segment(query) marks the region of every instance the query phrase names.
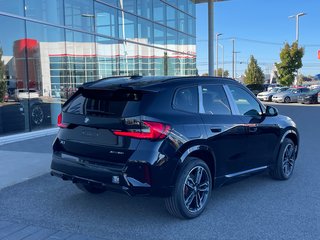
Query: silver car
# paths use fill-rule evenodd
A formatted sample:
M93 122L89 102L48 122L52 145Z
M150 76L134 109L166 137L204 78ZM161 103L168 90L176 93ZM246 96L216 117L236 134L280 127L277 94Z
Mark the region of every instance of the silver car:
M276 87L268 91L262 92L257 95L257 98L261 101L272 101L273 94L274 95L285 91L290 88L287 87Z
M274 102L285 102L283 103L297 102L299 96L304 94L311 90L308 88L291 88L286 91L273 95L272 100Z

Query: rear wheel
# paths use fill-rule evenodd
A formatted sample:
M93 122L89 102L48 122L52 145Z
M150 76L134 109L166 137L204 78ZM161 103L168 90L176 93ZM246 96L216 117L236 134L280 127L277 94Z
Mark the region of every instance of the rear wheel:
M274 168L270 170L270 175L274 178L280 180L286 180L290 178L293 172L294 167L297 153L297 147L291 139L287 138L285 138L280 149L280 151L276 162Z
M290 97L285 97L284 102L286 103L290 103L291 100Z
M200 159L192 157L193 158L187 158L184 166L181 170L177 179L175 187L173 191L172 195L165 200L165 204L168 212L174 216L181 218L189 219L197 217L203 212L209 201L212 189L212 180L210 170L205 162Z
M107 189L103 187L94 186L94 185L87 183L75 183L75 184L78 188L84 192L93 194L97 194L104 193Z

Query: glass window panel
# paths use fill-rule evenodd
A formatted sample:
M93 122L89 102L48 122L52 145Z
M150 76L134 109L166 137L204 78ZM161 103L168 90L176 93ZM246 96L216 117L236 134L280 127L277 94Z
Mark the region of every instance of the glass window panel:
M189 0L178 0L178 8L183 11L186 12L188 12L188 8L189 2L188 4Z
M95 13L96 19L95 17L96 23L96 32L100 34L107 35L118 38L119 37L118 28L118 13L119 11L109 6L98 3L95 3Z
M139 18L138 21L138 40L139 42L152 44L153 42L153 35L154 37L153 30L153 23L149 21L142 19Z
M189 47L188 42L189 37L187 35L180 33L177 35L179 36L178 39L179 44L178 45L178 51L186 53L188 53L189 50L188 45Z
M167 26L172 28L176 28L177 26L177 20L176 22L177 16L177 10L174 8L170 6L167 6Z
M137 59L138 53L139 55L138 49L138 45L136 44L131 43L127 42L122 42L124 43L119 45L120 53L120 75L138 75L139 73L139 65Z
M177 6L177 0L164 0L169 4L170 4L174 6Z
M178 30L180 30L182 32L188 33L188 18L189 16L182 12L178 12L178 17L179 15L178 22Z
M120 46L119 47L119 42L115 40L106 38L98 37L96 41L97 41L97 66L98 70L99 78L102 78L116 75L120 75L119 69L120 70L119 50Z
M66 26L80 29L86 31L94 31L94 27L95 17L93 10L93 5L91 1L75 0L65 0L65 22Z
M167 48L173 50L177 51L178 49L178 35L176 31L168 28L167 31Z
M168 53L165 51L160 49L154 48L154 71L156 76L161 76L166 75L164 76L168 75Z
M113 6L118 7L119 7L119 0L99 0Z
M151 20L153 19L152 8L152 0L137 0L137 13L138 15Z
M166 24L166 4L165 4L161 1L154 1L153 7L154 9L154 13L153 18L154 16L154 21L161 24Z
M188 17L188 34L195 36L196 32L196 28L195 19L189 16Z
M137 39L137 17L131 14L125 13L126 12L121 12L119 16L119 34L120 38L126 39L130 39L135 40L136 37Z
M24 16L24 1L22 0L0 0L0 8L2 12L5 12L15 14L20 16Z
M194 5L193 0L188 0L188 13L193 16L195 16L195 3Z
M51 1L43 0L26 0L26 16L31 18L40 20L60 25L63 25L63 0L49 0Z
M7 34L0 34L0 41L1 43L0 50L3 54L0 54L0 61L4 61L4 71L1 77L5 79L7 83L7 93L9 98L8 102L4 102L0 104L0 135L4 135L15 132L21 132L29 129L29 123L28 119L29 107L27 99L29 95L24 94L19 95L18 89L24 89L28 88L28 84L26 70L26 52L28 49L26 39L24 35L25 31L24 25L24 21L8 17L0 16L0 31ZM14 31L10 30L14 28ZM23 98L23 95L27 98Z
M66 55L67 59L66 59L68 67L69 74L66 75L69 77L68 83L70 88L74 89L78 88L83 83L91 81L93 79L98 79L99 77L98 70L96 69L92 72L92 64L97 65L96 56L96 48L94 38L92 35L78 32L70 31L66 31Z
M27 22L27 33L30 49L35 43L31 41L33 40L37 42L37 47L33 49L33 51L28 54L28 68L29 84L33 85L34 87L39 93L41 100L37 108L33 108L30 105L30 117L32 125L31 124L32 129L36 129L55 126L57 117L61 110L61 104L65 101L61 99L61 91L63 85L60 78L63 76L66 70L66 66L62 64L61 59L65 59L65 38L64 29L31 22ZM43 120L35 118L38 122L35 125L34 114L38 114L43 110ZM51 57L54 57L55 62L51 62Z
M139 65L139 75L146 76L152 76L155 74L154 59L154 50L153 48L141 45L140 45L138 49L139 49L138 61Z
M154 45L160 47L165 48L166 46L166 28L160 25L156 24L154 24Z
M128 12L135 14L137 13L137 0L123 0L123 9ZM120 3L119 6L121 9Z

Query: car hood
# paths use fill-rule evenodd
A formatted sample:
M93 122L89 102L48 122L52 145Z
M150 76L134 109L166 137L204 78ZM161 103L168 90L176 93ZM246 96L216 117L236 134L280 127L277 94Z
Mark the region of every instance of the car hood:
M262 92L257 95L259 96L268 96L273 94L273 93L266 91L264 92Z

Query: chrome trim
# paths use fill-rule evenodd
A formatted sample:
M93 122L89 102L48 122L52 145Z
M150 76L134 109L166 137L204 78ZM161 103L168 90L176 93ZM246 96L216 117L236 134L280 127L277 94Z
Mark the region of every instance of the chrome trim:
M256 168L243 171L239 172L226 175L224 176L227 178L231 178L242 175L258 171L263 170L268 168L268 166L264 166Z
M232 114L235 115L240 115L240 113L236 104L235 105L235 101L231 92L228 86L229 85L223 85L223 87L226 93L231 109Z
M203 105L203 99L202 86L200 85L198 85L198 89L199 101L199 113L205 114L203 113L205 113Z

